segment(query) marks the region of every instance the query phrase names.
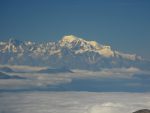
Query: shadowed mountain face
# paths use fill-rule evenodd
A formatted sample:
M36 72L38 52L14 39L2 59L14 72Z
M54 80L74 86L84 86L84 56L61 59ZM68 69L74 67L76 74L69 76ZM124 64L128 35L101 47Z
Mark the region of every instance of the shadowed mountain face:
M9 64L22 65L43 66L48 66L54 68L58 68L65 67L71 69L75 69L96 70L100 70L101 68L132 67L136 67L149 70L150 68L150 62L145 60L139 56L135 54L127 54L113 50L112 50L110 46L103 45L98 43L95 41L87 41L83 39L71 35L69 36L65 36L60 40L57 42L37 43L32 42L28 41L22 42L23 41L13 40L11 39L7 42L0 42L0 55L1 57L0 64Z
M143 110L139 110L135 112L132 113L150 113L150 110L146 109L141 109Z

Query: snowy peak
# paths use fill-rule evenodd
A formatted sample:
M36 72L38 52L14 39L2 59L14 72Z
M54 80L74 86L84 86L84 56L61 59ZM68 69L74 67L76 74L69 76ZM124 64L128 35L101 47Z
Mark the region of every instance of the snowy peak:
M88 41L81 38L79 38L73 35L67 35L69 36L64 36L60 42L62 45L69 44L80 44L80 46L88 45L94 48L95 49L102 49L102 44L101 46L98 42L94 41Z
M15 39L9 39L9 45L19 46L19 45L23 44L23 42L19 40Z
M82 46L85 42L86 44L86 41L73 35L66 35L68 36L64 36L60 41L59 40L60 46L64 47L63 46L70 48L74 48L76 46Z
M70 35L68 36L64 36L60 42L60 46L62 47L66 47L72 50L77 54L79 53L83 53L88 51L92 51L96 52L105 57L112 57L114 56L114 52L112 51L110 46L108 46L102 45L95 41L88 41L81 38L75 37L77 36Z
M68 36L64 36L61 41L65 43L66 42L72 43L71 42L79 40L80 39L73 35L66 35Z
M80 44L80 46L88 45L94 48L95 49L100 49L101 48L100 45L101 44L99 44L95 41L88 41L81 38L79 38L73 35L67 35L69 36L64 36L61 41L62 45L65 45L66 43L75 44Z

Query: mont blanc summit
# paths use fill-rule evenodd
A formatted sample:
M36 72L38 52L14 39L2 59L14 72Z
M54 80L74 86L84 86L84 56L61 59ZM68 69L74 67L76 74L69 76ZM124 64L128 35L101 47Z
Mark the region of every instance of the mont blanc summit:
M73 35L67 35L69 36L64 36L62 39L57 42L53 42L37 43L29 41L21 41L13 39L11 39L8 41L4 42L0 42L0 57L1 55L0 62L1 64L5 64L26 65L42 66L59 67L68 67L72 69L85 69L98 70L102 68L124 67L132 67L145 68L145 67L149 69L150 67L150 62L145 60L140 56L138 56L135 54L128 54L121 52L116 51L111 49L111 46L99 44L98 42L94 41L88 41L81 38L79 38Z
M98 52L99 54L103 56L108 57L114 56L114 52L112 51L110 46L104 46L99 44L95 41L87 41L83 39L75 37L76 36L71 35L69 36L64 36L60 42L60 45L65 46L72 49L72 47L75 51L76 49L76 53L81 52L91 51Z

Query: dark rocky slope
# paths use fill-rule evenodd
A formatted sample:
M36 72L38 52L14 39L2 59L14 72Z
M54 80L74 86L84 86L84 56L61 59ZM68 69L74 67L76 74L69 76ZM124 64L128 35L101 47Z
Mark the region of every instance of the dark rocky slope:
M141 109L143 110L139 110L135 112L132 113L150 113L150 110L146 109Z

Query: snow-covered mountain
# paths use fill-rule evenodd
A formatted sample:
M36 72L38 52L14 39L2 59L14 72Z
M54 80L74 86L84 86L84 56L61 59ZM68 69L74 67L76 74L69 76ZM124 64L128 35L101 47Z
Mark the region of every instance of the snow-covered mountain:
M88 41L78 37L71 35L67 36L65 36L60 40L57 42L36 43L35 42L27 41L21 41L13 39L11 39L7 42L0 42L0 64L26 65L47 66L56 68L61 67L69 68L74 69L84 69L99 70L102 68L123 67L136 67L146 69L150 69L150 62L145 60L141 57L136 55L137 54L127 54L113 50L112 50L110 46L103 45L98 43L95 41Z

